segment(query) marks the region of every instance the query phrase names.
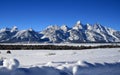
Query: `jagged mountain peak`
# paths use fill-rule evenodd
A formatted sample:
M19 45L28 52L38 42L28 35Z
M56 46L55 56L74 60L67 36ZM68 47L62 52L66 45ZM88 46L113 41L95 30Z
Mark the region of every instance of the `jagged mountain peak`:
M45 41L50 42L55 42L59 43L64 42L76 43L87 42L120 42L120 31L115 30L105 27L100 24L97 24L99 23L93 25L89 24L88 23L84 25L84 23L83 25L80 21L76 21L78 22L71 28L70 28L66 25L59 26L57 25L53 25L49 26L44 30L40 32L37 32L32 29L32 28L25 30L17 30L19 29L15 26L12 28L6 28L0 29L0 42L22 42L26 41L25 42L30 40L32 42L47 42Z
M88 23L85 25L90 26L90 24Z
M83 25L82 25L81 21L77 21L73 28L73 29L78 30L83 29Z
M61 28L68 28L68 26L66 25L62 25Z
M79 21L76 22L77 25L80 25L81 23L80 19Z
M57 25L51 25L46 28L47 29L59 29L61 28Z
M17 26L13 26L12 29L18 29L18 27Z
M31 28L29 29L27 30L29 31L35 31Z
M15 32L19 30L18 29L17 26L13 26L11 30L11 32Z
M102 26L103 25L97 23L92 26L96 29L100 29Z
M86 25L86 29L91 30L93 29L92 24L91 26L88 22Z
M11 29L6 27L4 29L3 27L0 31L1 32L10 31Z
M65 30L65 32L69 30L69 27L67 25L63 25L60 27L64 32Z

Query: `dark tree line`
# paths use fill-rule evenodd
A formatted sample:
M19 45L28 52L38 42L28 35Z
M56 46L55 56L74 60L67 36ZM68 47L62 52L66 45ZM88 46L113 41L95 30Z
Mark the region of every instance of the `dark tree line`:
M93 46L82 46L84 45L78 46L73 46L63 45L65 46L59 45L0 45L0 50L40 50L44 49L45 50L77 50L88 49L101 48L120 48L120 45L107 45Z

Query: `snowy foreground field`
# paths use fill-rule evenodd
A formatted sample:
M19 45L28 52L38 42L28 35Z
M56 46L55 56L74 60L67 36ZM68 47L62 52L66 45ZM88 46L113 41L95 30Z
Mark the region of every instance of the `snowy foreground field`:
M0 64L0 75L120 75L120 48L106 48L104 49L97 49L79 50L17 50L11 51L11 54L7 54L5 50L1 50L0 59L1 57Z

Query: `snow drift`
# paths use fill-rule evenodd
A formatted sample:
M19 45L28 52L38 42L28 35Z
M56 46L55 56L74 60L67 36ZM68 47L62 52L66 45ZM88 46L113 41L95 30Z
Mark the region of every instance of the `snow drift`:
M16 59L5 59L3 62L3 67L5 67L10 70L15 70L17 67L18 69L19 63L20 62Z
M68 63L62 65L56 66L58 67L53 66L49 66L48 64L48 66L44 65L40 67L36 66L38 67L31 67L25 68L19 67L19 61L16 59L6 59L3 61L3 65L1 66L0 67L0 75L120 75L120 62L116 63L103 63L105 64L95 63L94 64L84 61L79 61L77 62L73 65L71 65ZM52 64L54 64L53 62Z

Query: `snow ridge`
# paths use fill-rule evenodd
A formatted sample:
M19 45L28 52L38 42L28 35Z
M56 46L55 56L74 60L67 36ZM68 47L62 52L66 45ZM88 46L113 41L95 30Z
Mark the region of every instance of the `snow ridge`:
M24 30L17 30L19 29L15 26L12 28L6 28L0 29L0 42L3 43L16 43L21 42L32 43L36 43L34 42L38 43L42 42L45 43L43 42L52 43L60 43L65 42L74 43L91 42L120 42L120 31L117 31L110 28L105 27L100 24L96 24L92 25L88 23L84 25L84 24L81 23L81 21L77 21L73 27L71 28L70 28L66 25L64 25L60 27L56 25L50 26L49 26L44 30L40 32L37 32L32 29Z
M74 65L70 65L69 63L57 66L58 67L52 66L48 66L50 65L44 66L44 65L40 67L39 66L33 67L24 68L24 67L19 68L18 65L19 67L19 61L16 59L7 59L6 61L6 58L3 62L3 65L0 66L0 75L40 75L38 74L45 75L119 75L120 73L119 68L120 70L120 63L103 63L105 64L95 63L94 64L84 61L79 61L75 64L74 62ZM51 61L50 64L52 64Z

